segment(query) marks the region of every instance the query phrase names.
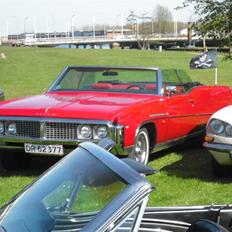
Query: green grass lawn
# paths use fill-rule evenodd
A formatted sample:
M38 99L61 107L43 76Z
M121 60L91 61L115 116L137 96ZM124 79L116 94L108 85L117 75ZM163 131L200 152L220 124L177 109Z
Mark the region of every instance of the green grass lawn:
M158 66L162 68L174 68L186 70L194 81L199 81L205 84L214 84L214 70L190 70L188 66L191 57L195 56L197 53L185 52L164 52L160 53L156 51L118 50L90 50L68 49L34 48L14 48L0 47L0 52L4 52L7 58L6 60L0 60L0 86L4 91L7 99L17 97L42 93L51 83L59 72L67 65L84 65L149 66ZM213 177L209 155L207 151L203 149L195 149L180 146L176 148L163 151L153 155L149 165L159 170L157 174L147 178L154 184L156 188L150 199L150 205L178 205L207 204L216 203L214 204L232 203L232 179L228 178L220 179ZM43 171L48 167L45 158L44 162L34 162L30 170L18 172L6 172L0 168L0 206L8 200L24 186L29 183ZM232 85L231 67L232 69L232 61L223 61L223 55L219 54L219 66L218 70L219 78L219 84L228 85Z

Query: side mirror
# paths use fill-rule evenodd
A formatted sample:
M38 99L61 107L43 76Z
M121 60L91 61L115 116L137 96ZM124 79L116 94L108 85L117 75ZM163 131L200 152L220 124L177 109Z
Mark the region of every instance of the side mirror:
M4 94L4 93L1 89L0 92L0 101L4 100L5 99Z
M188 232L229 232L228 230L216 223L212 221L204 219L199 219L201 220L198 220L191 225L187 231Z

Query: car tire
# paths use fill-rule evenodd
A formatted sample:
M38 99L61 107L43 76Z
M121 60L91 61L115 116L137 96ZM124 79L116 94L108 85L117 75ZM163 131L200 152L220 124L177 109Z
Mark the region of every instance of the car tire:
M25 169L29 167L30 167L32 159L33 158L29 155L24 154L20 153L14 153L10 154L1 154L0 158L2 167L6 170L20 170Z
M146 165L148 163L149 159L150 148L150 144L148 132L146 128L141 128L138 133L135 140L134 147L130 155L128 156L131 158Z

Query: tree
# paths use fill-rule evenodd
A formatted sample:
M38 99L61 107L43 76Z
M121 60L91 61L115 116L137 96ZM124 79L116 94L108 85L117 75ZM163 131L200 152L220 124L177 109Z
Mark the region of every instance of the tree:
M148 49L149 47L149 39L151 36L151 31L152 33L151 26L152 25L151 23L152 17L148 16L148 14L147 12L143 12L138 15L133 11L131 10L127 18L127 23L132 26L132 31L136 34L137 42L140 49Z
M157 4L154 10L153 14L154 18L158 25L159 29L159 34L163 34L169 31L169 26L171 21L172 22L173 21L172 14L168 7L162 6L158 4Z
M127 22L130 26L131 25L132 32L135 33L135 26L137 22L137 16L133 10L130 10L129 14L127 18Z
M214 38L221 41L223 45L227 45L229 48L229 58L232 58L232 4L232 0L185 0L179 8L184 8L190 6L188 5L193 5L195 14L200 18L192 25L199 33L203 38L207 36L209 38Z
M149 39L152 35L151 36L152 32L150 25L151 25L150 22L152 19L152 17L148 16L148 13L146 12L144 12L137 16L138 23L137 28L137 32L138 44L140 48L144 50L145 49L149 49L150 45L149 43Z

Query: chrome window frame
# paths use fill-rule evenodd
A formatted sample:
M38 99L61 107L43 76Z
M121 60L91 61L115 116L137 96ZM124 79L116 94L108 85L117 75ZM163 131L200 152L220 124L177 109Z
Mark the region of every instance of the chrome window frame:
M86 71L90 70L103 71L107 69L121 70L142 71L154 71L155 73L154 77L154 81L156 81L157 85L156 91L153 93L160 96L162 96L162 73L159 67L144 67L134 66L136 67L128 66L84 66L66 66L57 77L55 80L48 89L47 93L48 92L55 92L57 91L54 87L62 80L64 76L70 69L74 69L82 71L84 70ZM80 91L85 91L83 90L77 90ZM142 94L146 94L147 93L143 93ZM137 94L141 94L141 93L139 93ZM152 94L150 93L149 93L147 94Z

